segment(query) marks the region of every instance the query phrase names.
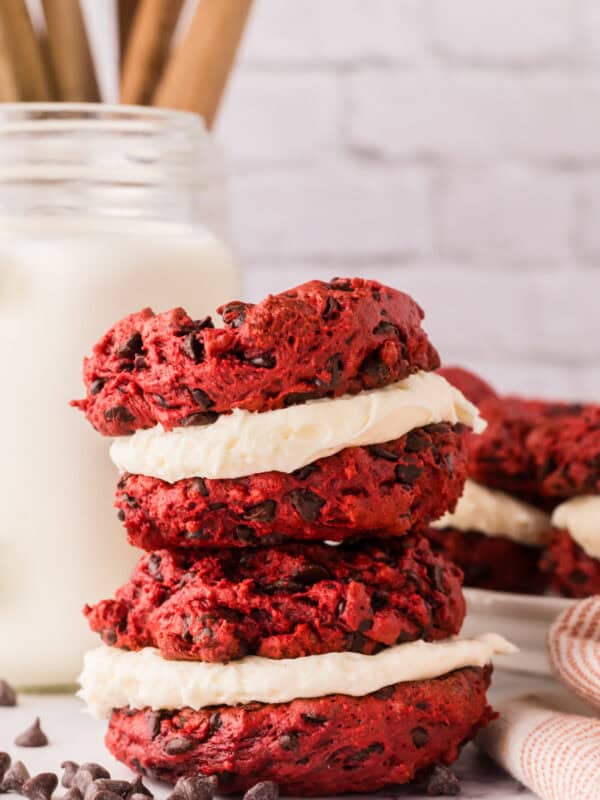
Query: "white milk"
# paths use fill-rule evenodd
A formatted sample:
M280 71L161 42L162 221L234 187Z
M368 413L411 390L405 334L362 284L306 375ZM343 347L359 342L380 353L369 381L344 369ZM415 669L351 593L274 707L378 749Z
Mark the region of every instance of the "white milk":
M207 231L176 224L60 217L17 222L0 219L0 363L2 371L0 397L0 500L0 676L21 686L54 686L73 683L80 669L83 651L99 642L81 615L82 606L113 595L116 588L125 581L141 553L129 546L113 505L117 475L108 458L109 440L96 433L80 412L68 406L71 399L83 397L82 360L99 337L119 318L150 305L156 312L183 305L194 319L214 312L215 306L238 296L237 274L229 251Z

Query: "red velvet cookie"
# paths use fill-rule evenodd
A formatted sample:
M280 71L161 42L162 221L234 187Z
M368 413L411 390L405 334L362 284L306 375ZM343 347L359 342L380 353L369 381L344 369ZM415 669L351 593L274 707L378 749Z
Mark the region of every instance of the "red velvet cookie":
M393 535L424 529L448 509L453 509L462 491L467 469L466 448L461 432L463 427L440 423L411 431L400 439L377 446L349 448L292 473L268 472L230 480L184 480L171 484L150 477L127 475L118 484L116 503L132 544L150 550L165 548L233 547L274 543L283 539L340 541L357 535L357 531Z
M573 598L583 598L598 594L600 595L600 560L589 556L572 538L567 530L557 530L553 534L550 542L541 559L540 567L548 576L551 588L560 595Z
M490 397L499 397L494 389L485 381L481 377L470 371L458 366L445 366L438 369L437 373L443 377L451 384L460 390L470 402L478 406L483 399Z
M353 792L373 792L392 784L405 784L437 763L450 764L457 759L461 746L496 716L485 699L492 668L463 668L436 679L396 684L364 697L333 695L316 699L300 699L281 704L253 704L235 707L215 707L199 711L187 708L173 711L118 709L113 712L105 742L113 755L134 770L173 784L182 776L217 775L220 793L242 792L260 780L277 781L283 794L291 796L330 796Z
M98 431L109 436L118 436L161 423L166 430L179 426L206 424L235 408L263 411L285 407L315 398L332 397L386 385L420 370L432 370L439 366L439 357L421 326L423 311L408 295L372 281L357 279L334 279L330 284L314 280L276 296L269 296L257 305L233 301L219 309L225 328L215 329L210 319L193 321L182 308L156 315L148 309L130 316L115 325L94 347L93 355L85 360L84 378L87 389L86 399L75 402Z
M520 544L505 537L486 535L476 531L463 531L449 528L447 529L430 529L426 534L434 551L443 555L460 567L464 574L464 586L493 590L538 594L546 590L547 580L538 567L540 548Z
M165 658L226 662L252 654L278 659L349 650L370 655L389 645L417 639L438 640L459 632L466 610L461 590L462 572L443 558L432 553L426 539L409 536L383 543L330 546L322 544L293 544L267 548L214 551L199 556L189 553L176 555L163 550L143 557L129 582L117 591L116 598L85 609L91 629L100 633L107 644L135 650L148 646L157 647Z

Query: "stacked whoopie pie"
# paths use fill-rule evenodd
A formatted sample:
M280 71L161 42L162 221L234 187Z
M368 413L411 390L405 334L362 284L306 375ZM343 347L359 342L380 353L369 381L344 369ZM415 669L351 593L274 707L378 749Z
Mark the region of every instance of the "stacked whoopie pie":
M468 476L464 493L455 511L436 522L428 535L434 549L447 555L465 570L465 584L484 588L526 592L540 592L549 588L568 597L583 597L600 592L600 407L499 395L480 378L460 368L444 368L439 371L478 406L488 424L481 436L466 435L469 453Z
M132 544L147 550L129 582L112 598L84 611L105 644L86 656L81 692L93 712L110 716L107 744L113 754L136 770L171 783L183 776L217 775L220 792L240 792L260 780L276 781L284 792L304 796L375 790L387 784L403 783L437 765L452 763L462 744L494 715L486 701L491 655L510 647L493 634L474 640L456 640L465 613L460 570L432 550L420 532L457 502L467 471L464 426L482 427L475 407L435 371L440 361L421 326L422 311L409 296L371 281L336 279L329 284L314 281L253 305L234 301L219 310L225 326L217 329L209 318L195 322L181 309L156 315L149 310L125 318L104 336L85 363L86 399L76 402L100 434L116 437L111 456L121 471L116 503Z

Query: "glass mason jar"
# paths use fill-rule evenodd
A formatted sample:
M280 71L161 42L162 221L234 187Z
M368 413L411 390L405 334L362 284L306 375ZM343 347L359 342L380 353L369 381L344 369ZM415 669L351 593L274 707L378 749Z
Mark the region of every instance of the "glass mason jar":
M0 104L0 363L2 368L0 410L4 432L0 456L0 642L0 676L23 687L50 687L74 683L84 650L97 643L82 616L82 606L108 596L126 579L140 554L129 546L112 504L117 476L108 458L108 444L68 402L83 395L82 360L102 334L121 317L149 306L158 312L183 304L194 319L213 312L216 306L238 296L238 278L232 255L225 242L227 224L224 169L215 145L196 115L138 108L92 105Z

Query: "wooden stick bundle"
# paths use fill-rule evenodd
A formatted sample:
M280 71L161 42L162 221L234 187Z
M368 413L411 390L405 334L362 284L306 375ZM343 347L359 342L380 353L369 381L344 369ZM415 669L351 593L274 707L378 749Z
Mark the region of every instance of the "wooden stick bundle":
M2 76L2 101L43 101L51 99L50 83L43 61L41 52L26 5L24 0L0 0L0 24Z
M118 0L117 11L117 19L119 46L119 60L121 67L124 61L126 50L134 20L139 4L139 0Z

